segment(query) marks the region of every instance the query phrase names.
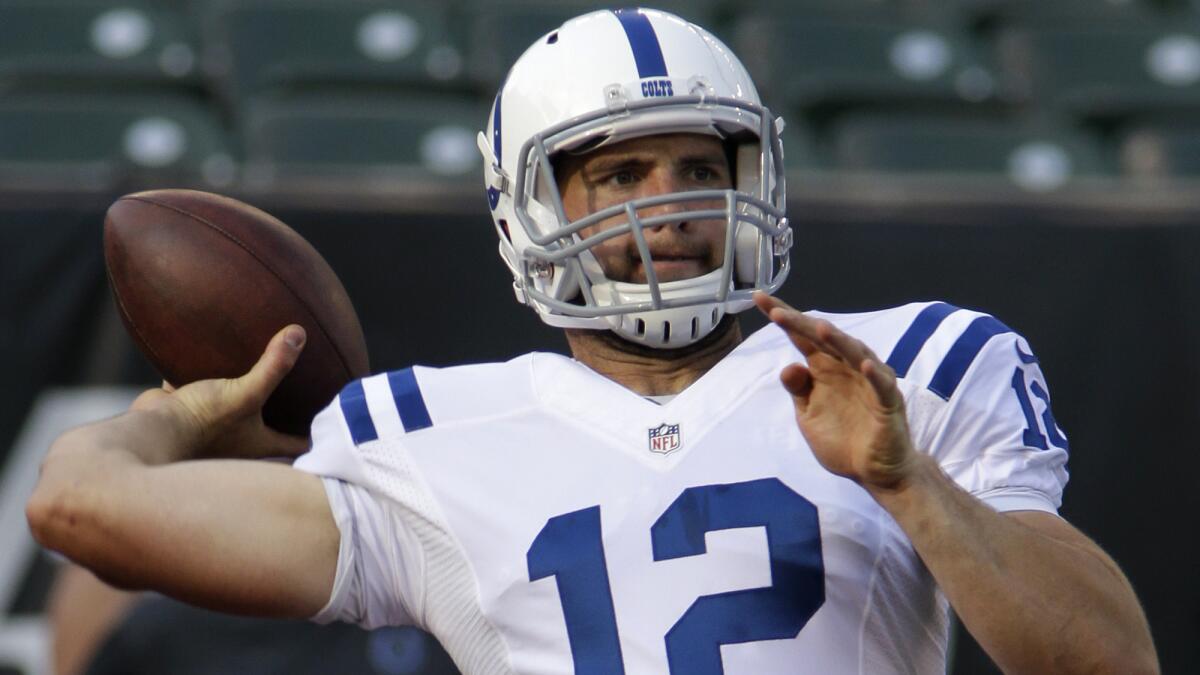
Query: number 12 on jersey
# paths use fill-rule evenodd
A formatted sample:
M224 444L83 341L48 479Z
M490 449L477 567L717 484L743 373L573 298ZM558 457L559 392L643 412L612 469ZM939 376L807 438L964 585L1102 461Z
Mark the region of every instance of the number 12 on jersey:
M673 675L721 675L720 645L765 640L794 638L825 601L824 572L817 508L776 478L737 483L706 485L685 489L652 526L649 533L655 562L706 553L705 534L711 531L760 526L766 528L772 585L698 597L664 636L670 671ZM530 582L552 576L556 578L576 675L609 675L625 673L602 539L599 505L550 518L526 552Z

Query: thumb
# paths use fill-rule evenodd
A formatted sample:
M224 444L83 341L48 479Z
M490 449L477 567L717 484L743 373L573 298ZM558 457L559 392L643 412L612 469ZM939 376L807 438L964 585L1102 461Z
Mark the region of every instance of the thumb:
M808 368L798 363L793 363L783 369L780 375L781 382L786 390L792 395L798 411L802 413L806 412L813 387L813 380L811 372Z
M251 398L262 403L266 401L279 384L295 365L306 342L306 331L298 324L291 324L281 330L273 336L261 356L252 369L238 380L238 384L245 388L246 394Z

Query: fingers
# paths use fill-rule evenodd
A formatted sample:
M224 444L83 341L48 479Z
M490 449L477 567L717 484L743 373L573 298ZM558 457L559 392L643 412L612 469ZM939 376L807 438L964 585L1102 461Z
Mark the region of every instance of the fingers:
M813 388L813 381L810 370L799 364L791 364L783 369L780 374L780 380L786 390L792 395L799 410L803 413L807 408L808 400Z
M762 293L756 293L754 300L759 309L765 312L770 320L783 328L806 356L810 356L813 351L819 351L842 360L857 370L865 360L879 360L866 345L837 328L829 321L813 318L791 307L782 301ZM806 350L804 346L811 346L813 350Z
M771 321L783 328L797 348L810 360L816 354L821 353L843 361L846 365L862 374L884 406L891 407L902 404L902 396L897 388L894 372L873 353L865 344L839 329L828 321L811 317L791 307L780 299L759 292L754 295L754 301L758 308L766 314ZM785 385L794 396L801 396L800 391L804 391L804 397L812 388L812 374L805 369L805 373L788 373L792 366L781 375Z
M893 371L885 364L880 363L876 360L865 360L860 367L860 371L871 385L881 404L887 408L894 408L903 404L903 398L896 384L896 379Z
M783 328L795 346L807 357L818 351L818 347L812 340L808 333L793 326L793 322L812 321L782 301L760 291L753 294L753 300L758 308L772 321Z
M306 333L300 325L292 324L282 329L271 339L259 360L248 373L239 379L239 384L246 387L251 398L261 403L265 401L294 366L300 355L306 340Z

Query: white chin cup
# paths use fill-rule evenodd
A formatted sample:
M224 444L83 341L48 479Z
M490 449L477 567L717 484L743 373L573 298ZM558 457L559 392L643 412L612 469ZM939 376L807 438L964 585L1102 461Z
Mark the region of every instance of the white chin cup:
M709 334L725 315L725 307L718 301L682 307L618 314L605 317L613 331L626 340L654 348L676 348L690 345ZM723 275L721 268L694 278L657 284L663 301L700 296L718 297L720 282ZM591 290L599 307L625 304L651 303L650 285L608 281L591 286Z

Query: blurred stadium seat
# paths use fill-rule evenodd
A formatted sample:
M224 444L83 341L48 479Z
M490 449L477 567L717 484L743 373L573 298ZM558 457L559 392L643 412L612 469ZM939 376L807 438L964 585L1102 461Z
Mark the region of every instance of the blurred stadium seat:
M244 2L216 1L209 6L204 22L206 69L236 97L268 89L327 85L390 86L416 86L426 90L453 86L461 77L463 69L462 36L457 33L444 3L408 1L367 2L271 1Z
M24 181L46 181L52 184L103 189L133 181L153 183L184 182L221 186L233 181L235 166L229 152L226 136L216 116L204 104L188 97L163 95L104 95L36 94L0 97L0 174L9 186Z
M1200 124L1176 121L1137 121L1120 133L1119 148L1121 169L1126 176L1137 182L1155 182L1173 178L1200 178Z
M958 6L975 19L989 19L1004 23L1041 27L1055 26L1066 27L1079 27L1083 25L1128 25L1132 23L1152 22L1160 18L1167 10L1165 6L1151 0L929 0L934 4L952 3Z
M1025 190L1041 192L1057 189L1080 177L1111 176L1114 170L1097 141L1082 133L1046 125L971 117L854 114L838 121L832 128L830 152L832 165L837 169L854 172L891 173L961 179L1006 178Z
M785 127L781 135L787 167L789 171L811 171L825 168L820 159L816 149L816 141L812 130L805 122L804 118L799 115L791 115L784 113ZM778 116L778 111L771 111Z
M1194 112L1200 110L1200 15L1187 20L1162 20L1152 24L1102 25L1087 27L1041 28L1033 27L1008 29L999 36L998 47L1009 91L1024 97L1033 105L1046 109L1057 109L1073 115L1102 120L1145 112L1167 110Z
M575 14L609 5L593 0L132 0L0 0L0 164L31 166L31 176L73 167L92 177L140 174L194 176L204 184L239 179L243 158L257 177L397 175L456 181L474 180L477 167L464 130L478 129L510 63L533 41ZM891 124L884 130L861 121L886 112L915 125L909 136L929 136L928 119L951 119L946 135L962 134L962 114L986 114L990 120L1047 117L1116 137L1125 155L1144 134L1111 135L1124 119L1200 110L1200 0L665 0L652 4L708 26L742 56L774 111L785 115L789 167L793 170L860 170L868 165L845 145L905 136ZM999 122L981 121L979 143L960 142L958 159L944 170L1005 175L996 158ZM158 170L129 154L123 139L147 134L171 155L177 138L186 138L186 148ZM1164 131L1160 171L1186 170L1184 137ZM1090 161L1104 152L1068 151L1075 168L1115 170L1115 161ZM891 162L881 151L870 155L878 170L921 171L919 160ZM137 119L167 117L167 124L130 127ZM839 134L823 144L817 140L827 127ZM50 106L42 116L32 113L38 99ZM140 116L133 101L150 101ZM1028 128L1017 126L1009 136L1020 137Z
M798 14L755 13L740 18L735 28L732 49L740 54L761 88L776 105L811 110L823 107L899 103L920 103L968 106L994 102L997 98L995 73L982 52L960 26L945 20L913 17L893 9L861 13L841 12Z
M0 4L0 91L19 89L45 89L60 85L93 88L155 84L195 83L198 79L197 56L197 35L181 10L168 4L134 0L122 3L78 0L26 0L18 2L7 0Z
M244 109L242 131L249 177L263 183L290 176L338 175L350 178L412 179L425 177L440 180L460 181L477 179L482 160L476 146L476 134L488 115L488 102L470 97L428 95L420 97L381 94L337 95L323 92L284 98L266 97L250 101Z

